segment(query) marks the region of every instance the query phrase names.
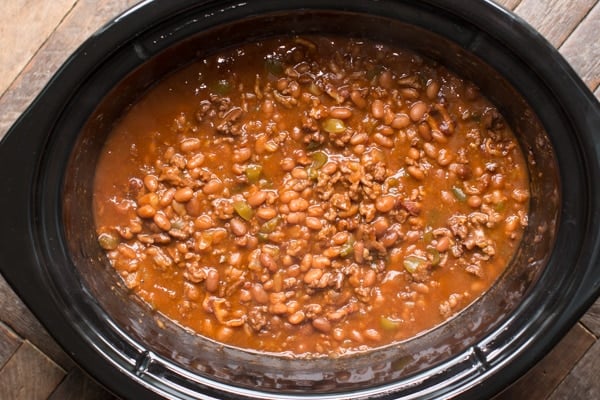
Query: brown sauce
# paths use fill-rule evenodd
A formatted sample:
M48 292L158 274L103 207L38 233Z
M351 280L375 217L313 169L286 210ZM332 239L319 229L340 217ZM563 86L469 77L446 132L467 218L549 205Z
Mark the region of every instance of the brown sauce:
M364 41L337 38L305 37L272 39L229 50L198 61L162 80L126 112L109 137L98 163L94 186L94 207L99 243L127 287L159 312L202 335L227 344L262 351L310 355L336 354L378 347L410 337L438 325L477 299L502 273L519 244L527 220L529 197L528 177L524 157L511 130L496 108L472 85L441 66L410 51Z

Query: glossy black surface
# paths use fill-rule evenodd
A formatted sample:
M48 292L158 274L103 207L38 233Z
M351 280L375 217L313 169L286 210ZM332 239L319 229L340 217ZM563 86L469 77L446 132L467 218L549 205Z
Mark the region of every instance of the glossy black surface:
M84 368L114 392L126 398L282 398L449 398L485 398L505 387L539 359L565 334L600 292L600 186L597 181L600 174L600 105L557 52L519 19L487 2L419 1L255 1L250 3L185 1L148 2L116 19L84 44L62 68L0 144L0 176L6 194L0 198L0 206L4 211L0 236L0 269L6 278L53 335ZM192 58L225 46L272 34L321 32L363 36L414 48L444 63L477 83L500 107L519 135L522 146L531 152L532 200L530 224L524 245L509 270L485 297L453 320L417 339L357 357L300 361L269 355L259 355L221 346L191 334L168 322L163 330L157 327L154 314L113 283L117 280L96 245L92 219L90 185L98 152L114 118L156 79Z

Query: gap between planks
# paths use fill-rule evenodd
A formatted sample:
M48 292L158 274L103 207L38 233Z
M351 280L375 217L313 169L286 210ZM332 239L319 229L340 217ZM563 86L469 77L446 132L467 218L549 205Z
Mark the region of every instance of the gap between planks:
M63 379L67 373L41 351L25 339L11 357L0 370L0 399L23 400L28 400L45 399L54 391L56 387Z
M577 363L596 342L596 338L578 322L545 357L540 361L518 380L492 400L512 400L545 399L559 386Z

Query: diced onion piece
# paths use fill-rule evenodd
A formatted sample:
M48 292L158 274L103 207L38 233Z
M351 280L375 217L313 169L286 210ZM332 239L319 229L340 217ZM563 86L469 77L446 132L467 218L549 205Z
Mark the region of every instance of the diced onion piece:
M416 272L419 268L421 266L425 264L427 260L421 257L413 255L411 255L404 258L404 262L403 263L404 267L408 272L412 274Z
M388 317L383 316L380 318L380 322L381 328L382 328L387 331L393 331L398 329L400 325L400 321L392 319Z
M311 155L312 161L313 159L312 166L314 168L319 169L324 166L327 162L328 160L328 156L325 152L321 151L316 151Z
M254 211L250 205L245 201L235 201L233 204L234 209L238 215L242 218L247 221L251 220L254 214Z
M260 229L260 233L266 234L274 232L279 224L281 220L281 216L277 216L267 221L262 225Z
M455 197L461 202L462 202L466 201L467 197L463 190L460 188L456 186L452 186L452 191Z
M249 183L255 183L259 181L262 170L262 166L257 164L251 164L246 167L245 172L247 178Z
M112 250L116 249L120 241L116 235L111 233L101 233L98 237L98 241L100 246L105 250Z
M284 73L283 63L279 60L275 58L270 57L265 59L265 70L269 73L275 76L280 76Z
M340 256L344 257L348 257L354 253L354 245L355 241L353 236L350 236L347 241L347 242L342 245L340 249Z
M440 258L440 254L438 250L434 248L428 248L427 251L429 260L431 261L431 265L434 266L435 266L439 265L441 257Z
M340 119L334 118L329 118L325 119L322 125L323 129L330 133L340 133L344 131L345 131L346 127L345 123Z

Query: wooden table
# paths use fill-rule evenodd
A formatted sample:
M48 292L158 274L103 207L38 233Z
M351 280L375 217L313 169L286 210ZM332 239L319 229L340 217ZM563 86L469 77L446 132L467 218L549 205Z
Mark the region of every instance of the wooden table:
M71 52L99 27L139 0L3 0L0 20L0 139ZM84 373L55 342L0 276L0 399L25 400L50 399L54 400L73 399L91 400L115 398ZM535 367L495 399L600 399L600 299L552 351ZM598 98L600 98L600 2L596 0L497 0L505 7L512 10L539 30L566 58Z

